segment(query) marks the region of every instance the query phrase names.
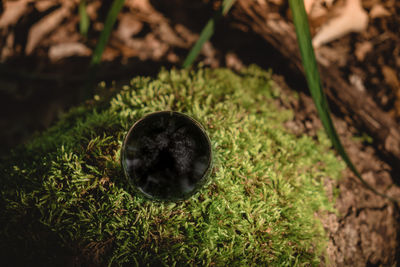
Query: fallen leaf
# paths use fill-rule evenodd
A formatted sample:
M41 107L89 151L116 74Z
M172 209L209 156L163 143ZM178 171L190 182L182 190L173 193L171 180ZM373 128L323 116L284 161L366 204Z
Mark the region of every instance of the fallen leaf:
M363 80L359 75L355 74L351 74L349 77L349 80L350 82L355 88L356 89L361 92L365 92L366 90L364 85Z
M214 47L210 41L206 41L208 42L205 42L201 50L202 53L205 57L202 62L206 65L210 65L213 69L214 68L218 67L218 62L219 61L215 60L216 54L217 53Z
M304 0L304 3L305 9L310 18L316 18L321 16L326 15L328 9L332 6L333 0Z
M170 45L183 48L187 48L185 41L180 38L170 26L167 22L162 22L157 28L155 32L157 33L160 39Z
M61 59L70 57L75 56L90 56L92 52L88 47L81 43L76 42L74 43L61 43L50 47L49 52L49 59L53 62L55 62L61 60Z
M176 24L174 28L174 29L177 33L181 37L190 45L194 44L198 39L199 37L199 35L191 31L185 26L181 24Z
M270 0L268 1L276 5L280 5L279 6L283 4L283 0ZM264 3L260 3L260 1L257 2L262 5L264 4L265 6L265 0Z
M44 37L52 31L61 23L63 19L69 15L70 11L67 7L61 7L48 15L32 26L30 30L28 35L27 44L25 48L25 54L30 55L42 39Z
M371 9L369 14L371 18L377 18L382 17L389 16L391 15L389 11L384 8L381 4L377 4L375 5L374 5L372 9Z
M118 28L116 32L116 36L122 40L130 40L133 36L141 31L143 27L143 23L139 21L135 18L135 16L128 14L123 15L125 16L121 16L121 19L120 19Z
M400 118L400 82L398 78L395 70L390 67L386 65L382 67L382 73L384 77L385 81L390 87L393 91L396 97L395 104L394 102L395 115Z
M98 16L98 11L101 6L101 2L99 1L94 1L96 2L88 3L86 9L88 15L92 21L93 21L97 20Z
M59 1L49 0L43 0L35 2L35 7L39 12L43 12L52 7L60 3L57 2Z
M395 92L399 90L400 90L400 82L397 77L396 71L394 70L390 67L385 65L385 66L382 67L382 73L384 77L385 81Z
M319 4L318 5L314 5L311 10L309 14L309 18L312 20L314 20L322 18L326 19L328 13L328 9L324 6Z
M118 51L120 50L113 48L115 47L106 46L102 55L102 61L112 61L116 59L116 58L120 56L121 51Z
M371 42L367 41L360 43L356 43L355 48L355 54L358 61L363 61L367 53L368 53L372 50L373 46Z
M25 13L28 8L28 4L31 0L22 0L18 1L8 1L4 3L4 11L1 16L0 19L0 28L5 28L11 25L12 25L16 24L20 17Z
M125 6L129 7L132 11L140 11L134 14L141 18L139 19L150 23L158 23L165 20L164 16L155 9L154 9L149 0L126 0L125 2Z
M226 66L231 69L233 69L237 71L239 71L244 68L244 64L243 63L238 57L236 54L229 52L228 52L225 57Z
M67 20L60 28L60 26L55 30L47 37L41 42L41 46L42 45L46 47L49 47L55 44L62 43L69 43L80 42L78 41L82 39L82 37L77 29L77 25L78 21L76 20Z
M340 46L333 48L326 46L324 46L319 48L316 52L316 56L319 62L323 64L323 65L327 67L331 64L333 63L337 65L338 66L342 67L346 65L348 61L349 48L345 46Z
M304 0L304 6L307 13L308 14L309 14L315 2L315 0Z
M336 0L323 0L324 4L328 7L330 7L334 4L332 3Z
M171 52L170 51L167 55L167 60L172 63L177 63L179 62L179 58L175 53Z
M158 60L164 56L165 56L167 52L169 47L166 43L160 42L153 33L149 33L143 38L133 38L125 41L125 45L131 49L137 52L137 56L138 56L140 60L145 60L151 58L154 60Z
M151 14L154 13L159 14L155 10L151 4L149 0L126 0L125 5L134 9L137 9L145 13Z
M346 4L343 10L339 16L334 18L323 25L319 31L313 39L313 44L315 48L317 48L324 44L339 38L351 32L360 32L366 29L368 24L368 16L367 12L363 9L361 4L361 0L347 0Z

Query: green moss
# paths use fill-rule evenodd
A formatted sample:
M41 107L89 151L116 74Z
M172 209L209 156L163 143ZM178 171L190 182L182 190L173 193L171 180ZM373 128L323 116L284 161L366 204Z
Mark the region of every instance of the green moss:
M53 127L13 153L2 165L3 177L1 191L1 251L12 261L24 260L66 264L72 260L83 264L118 265L127 263L157 265L261 265L285 266L300 265L317 265L326 240L323 230L314 213L333 209L323 189L324 177L337 178L343 166L329 150L325 135L318 143L306 136L297 137L284 129L282 123L292 118L293 112L276 107L273 99L279 97L279 89L271 80L271 74L253 66L236 75L227 69L188 71L162 71L156 79L137 77L110 101L96 99L96 104L74 108ZM147 113L161 110L176 110L194 117L203 124L211 138L215 157L213 170L210 181L204 189L186 201L177 203L156 203L145 200L130 190L121 170L119 154L123 137L133 123Z

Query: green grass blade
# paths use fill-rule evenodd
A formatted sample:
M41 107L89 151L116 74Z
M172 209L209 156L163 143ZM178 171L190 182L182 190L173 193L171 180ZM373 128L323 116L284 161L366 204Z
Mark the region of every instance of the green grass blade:
M86 0L81 0L79 6L79 11L80 21L79 26L81 35L82 35L85 37L87 37L88 30L90 25L90 20L88 15L86 11Z
M216 20L217 19L213 18L208 21L206 25L203 29L198 40L197 41L190 51L185 60L182 66L183 68L187 68L191 66L194 61L197 57L200 52L202 47L206 41L210 39L214 32L215 22L216 24Z
M214 32L215 26L217 22L221 17L226 15L236 0L224 0L222 4L221 9L217 11L213 18L211 18L203 29L198 40L192 48L186 58L182 66L183 68L187 68L191 66L197 57L201 50L205 42L209 40L212 36Z
M124 4L125 0L114 0L110 9L108 12L106 20L104 24L104 27L100 35L99 39L92 56L86 82L83 88L80 92L79 97L82 101L89 98L93 96L93 92L92 88L96 81L97 72L100 61L104 50L107 43L113 27L115 23L117 16Z
M313 48L309 28L307 15L305 11L304 5L302 0L288 0L293 14L293 18L297 36L303 64L305 70L306 78L310 91L320 118L325 129L333 145L350 169L367 188L376 194L394 201L394 200L384 194L378 192L364 180L350 159L341 143L334 126L331 117L327 99L322 87L322 85Z
M118 14L124 4L125 0L114 0L114 1L107 15L106 22L105 20L104 28L100 35L98 43L94 51L91 62L91 65L96 65L100 63L103 52L105 47L107 43Z

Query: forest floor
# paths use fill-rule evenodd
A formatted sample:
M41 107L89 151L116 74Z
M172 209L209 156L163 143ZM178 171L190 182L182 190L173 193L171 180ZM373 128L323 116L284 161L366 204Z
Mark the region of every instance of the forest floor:
M0 3L0 115L0 154L6 153L14 146L29 139L33 134L49 127L63 111L81 102L80 93L84 87L91 56L112 1L87 0L87 12L90 18L90 27L86 38L79 31L79 0L62 1L50 0L14 0ZM145 0L126 0L104 53L97 75L97 81L105 81L106 85L115 90L122 84L139 75L156 75L161 68L179 67L191 47L197 39L202 28L218 7L221 1ZM317 49L317 57L322 56L342 71L344 79L357 90L366 91L383 111L398 123L400 122L400 37L398 29L400 25L400 2L393 0L363 0L362 5L369 18L367 27L359 32L345 35ZM327 255L333 266L400 265L400 211L395 205L365 189L350 172L346 171L342 180L337 183L327 182L327 187L339 187L340 193L336 206L341 215L327 214L321 216L330 238ZM285 126L297 134L306 133L314 137L321 125L303 79L287 67L291 64L282 59L279 51L273 48L259 35L249 30L245 30L228 15L218 26L211 42L206 43L199 58L204 66L215 67L228 67L236 70L246 65L254 63L264 68L272 68L276 74L276 78L285 90L299 92L300 98L291 100L288 107L296 111L295 121ZM348 152L365 179L379 191L400 200L400 169L384 156L362 129L357 129L349 118L339 112L339 107L332 106L334 114L334 122ZM314 35L347 2L339 0L316 0L310 12L311 31ZM290 21L291 17L286 1L278 0L256 1L270 5L271 15L275 12Z

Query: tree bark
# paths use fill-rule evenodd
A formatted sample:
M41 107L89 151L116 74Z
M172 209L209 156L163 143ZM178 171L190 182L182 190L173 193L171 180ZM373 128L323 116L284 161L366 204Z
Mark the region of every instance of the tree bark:
M320 68L321 79L328 98L342 112L351 118L356 126L364 128L372 136L382 152L388 156L398 164L400 161L400 133L397 122L380 108L366 92L362 92L354 88L344 79L342 74L338 67L332 64L324 65L324 60L317 60ZM250 30L261 36L270 44L280 52L283 58L295 66L296 71L304 73L295 33L294 26L275 12L270 12L270 7L266 2L258 1L238 0L231 13L233 19L238 28L244 31Z

